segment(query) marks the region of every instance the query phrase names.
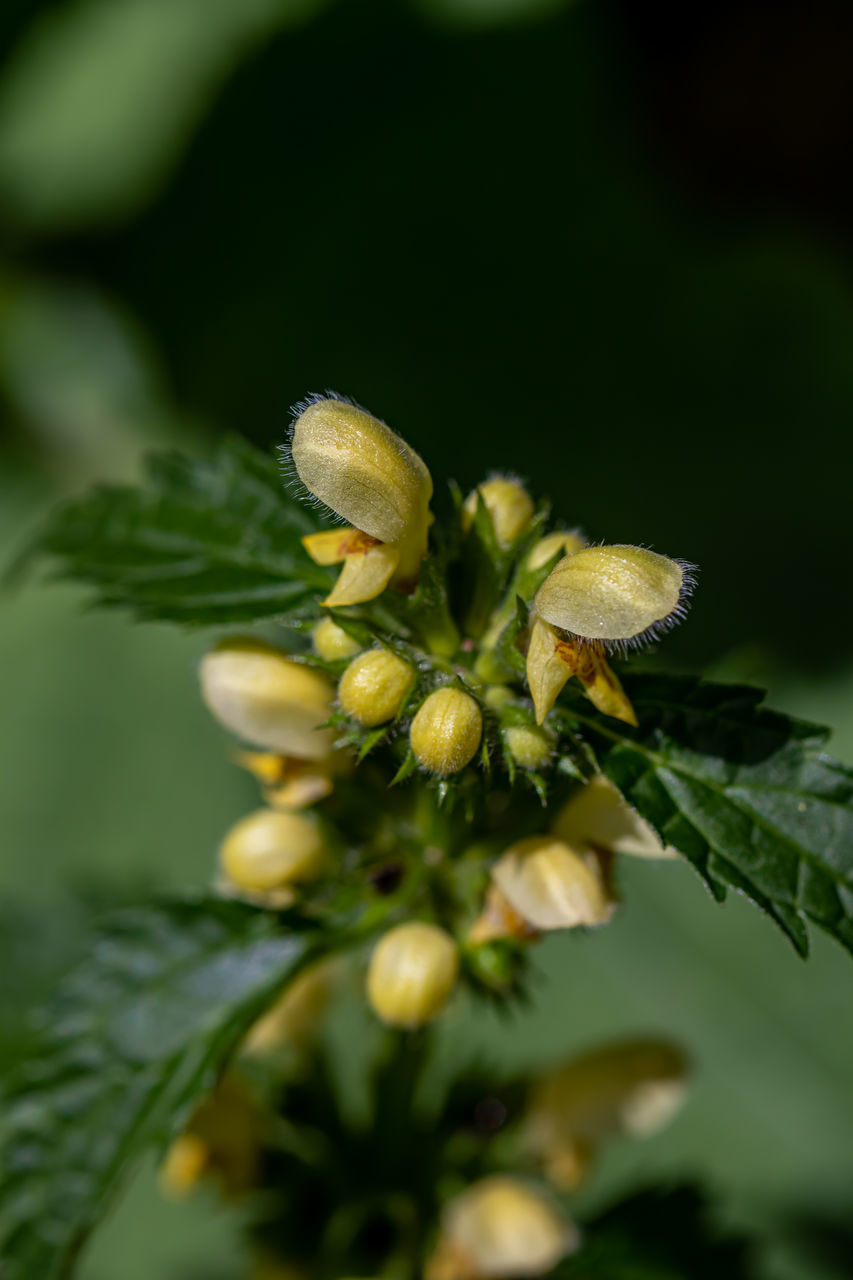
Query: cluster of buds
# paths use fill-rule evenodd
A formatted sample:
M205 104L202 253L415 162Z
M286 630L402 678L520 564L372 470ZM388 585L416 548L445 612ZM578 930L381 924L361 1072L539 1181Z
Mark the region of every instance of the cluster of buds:
M362 869L367 886L376 867L391 861L399 878L422 881L422 894L407 893L407 918L389 903L389 929L373 948L367 978L368 1002L386 1024L412 1028L432 1019L445 1005L472 949L507 940L520 945L549 930L602 925L616 907L614 855L674 856L602 775L569 787L560 769L561 723L551 712L571 676L599 712L634 725L637 717L607 656L650 640L681 618L692 580L685 564L640 547L589 545L576 528L551 530L517 477L490 476L436 526L439 552L424 584L424 565L430 554L432 479L422 459L381 421L343 398L326 396L298 405L284 455L290 476L313 501L346 525L306 535L304 549L319 565L343 565L327 596L300 622L311 628L312 648L289 653L257 638L225 638L201 662L202 695L211 712L242 744L235 757L261 784L264 806L238 821L221 843L220 888L276 910L300 904L315 886ZM506 841L491 838L485 890L473 905L430 890L431 867L445 867L478 838L446 843L447 823L437 840L418 828L420 796L431 795L437 806L454 794L488 793L498 769L510 783L530 783L545 806L541 823L508 824ZM398 844L381 818L381 786L403 783L414 800L400 822L407 835ZM388 773L372 768L368 789L362 787L358 764L381 744ZM377 817L363 822L353 849L352 803L369 809L371 788Z

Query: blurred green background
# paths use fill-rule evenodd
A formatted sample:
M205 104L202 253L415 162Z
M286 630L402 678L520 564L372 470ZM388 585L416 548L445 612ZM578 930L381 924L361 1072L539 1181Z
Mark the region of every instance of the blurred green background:
M853 761L853 679L850 509L853 468L853 169L853 12L847 4L728 2L706 7L610 0L6 0L0 9L0 486L3 545L13 555L52 500L97 480L133 476L145 449L174 441L193 448L227 428L269 447L282 439L288 405L309 391L334 386L381 414L422 452L434 473L470 486L492 467L513 468L594 538L642 542L701 564L701 584L689 622L665 644L667 662L767 684L777 706L833 726L836 755ZM725 1222L762 1228L767 1277L850 1276L853 1256L840 1228L853 1209L853 966L821 937L805 966L744 901L714 906L686 866L628 866L625 912L601 934L544 945L537 1006L512 1025L458 1010L442 1033L442 1063L477 1051L512 1066L551 1060L597 1037L654 1029L683 1038L699 1064L692 1103L667 1135L609 1155L584 1200L596 1204L636 1180L695 1174L715 1190ZM194 666L208 639L87 612L78 591L32 582L2 602L0 1054L6 1062L26 1043L26 1011L85 944L86 923L103 904L206 881L219 835L255 798L196 699ZM83 1280L236 1279L242 1267L236 1222L203 1198L180 1208L161 1202L146 1168L83 1262ZM365 1045L349 1011L330 1033ZM803 1252L804 1236L818 1236L823 1258Z

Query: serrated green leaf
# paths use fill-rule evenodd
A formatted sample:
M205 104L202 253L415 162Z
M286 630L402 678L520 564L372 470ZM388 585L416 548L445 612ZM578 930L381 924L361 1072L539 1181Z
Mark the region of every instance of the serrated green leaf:
M274 462L243 441L233 437L222 443L211 458L198 460L176 453L152 456L140 487L102 487L59 508L49 519L29 554L51 557L59 577L76 580L94 587L99 606L128 608L138 617L198 625L244 622L287 617L330 586L330 572L312 563L299 540L314 527L306 511L288 494Z
M762 708L763 692L752 688L713 684L690 678L641 675L625 678L624 685L636 711L640 727L635 730L593 712L575 695L572 708L564 713L567 728L580 722L602 770L663 838L690 860L719 898L728 886L743 892L772 917L803 956L808 952L807 920L812 921L853 952L853 771L822 754L829 731Z
M40 1052L27 1060L4 1088L0 1112L0 1249L3 1280L57 1280L68 1275L83 1243L133 1160L149 1146L165 1143L216 1079L223 1064L266 1003L323 947L317 933L284 928L274 916L237 902L197 898L119 912L94 941L88 960L68 977L45 1015Z

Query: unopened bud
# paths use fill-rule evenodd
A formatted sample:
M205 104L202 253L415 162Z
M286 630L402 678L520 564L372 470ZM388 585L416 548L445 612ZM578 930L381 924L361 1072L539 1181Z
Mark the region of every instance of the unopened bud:
M464 505L465 527L470 527L477 510L478 494L482 499L491 517L497 542L505 550L515 541L528 525L534 513L534 504L526 490L520 482L510 477L494 476L480 485L468 495Z
M393 928L382 937L371 955L367 981L368 998L374 1011L383 1022L397 1027L414 1028L422 1025L436 1016L444 1006L456 982L459 961L456 943L445 931L436 925L420 922L409 922Z
M576 553L586 545L586 541L578 530L570 531L556 531L544 537L534 546L527 559L526 568L530 571L535 571L542 568L561 551L564 556Z
M553 738L543 729L533 726L510 726L503 731L505 744L510 755L516 764L527 770L537 770L547 765L551 757L553 746Z
M361 646L342 628L330 617L324 617L317 625L313 633L312 640L315 651L322 659L331 662L350 658L360 651Z
M586 783L578 787L560 811L553 825L554 834L573 846L592 847L616 853L648 858L665 859L680 857L676 850L664 845L654 830L624 799L614 786L601 774L596 774Z
M560 1260L578 1247L579 1235L575 1227L543 1192L514 1178L497 1175L480 1180L447 1204L443 1216L439 1250L455 1263L453 1274L466 1280L497 1280L502 1277L536 1277L550 1272Z
M692 582L681 563L640 547L615 545L587 547L565 557L548 576L535 598L536 614L547 622L584 639L619 645L637 644L653 637L676 623L685 613L684 601Z
M227 834L220 850L221 867L229 882L238 888L256 892L265 892L316 878L325 871L327 863L327 850L318 826L312 819L299 813L272 809L260 809L237 822Z
M545 1155L553 1155L561 1144L578 1142L590 1144L618 1135L647 1136L667 1124L681 1107L685 1097L688 1067L685 1055L679 1047L667 1041L639 1040L608 1045L576 1057L561 1068L542 1077L535 1088L527 1121L528 1142Z
M414 679L414 669L410 664L389 650L381 647L363 652L352 660L341 677L338 688L338 698L343 711L367 727L375 727L395 718L399 712Z
M441 776L453 774L467 765L477 752L482 736L482 715L476 700L461 689L451 686L446 686L431 693L425 700L414 717L410 729L410 743L418 763L427 770Z
M304 665L293 661L273 646L252 638L225 640L202 658L200 673L203 700L220 723L244 741L289 756L318 759L330 752L332 740L329 731L319 728L331 715L333 687L326 677Z
M492 879L514 910L538 930L549 930L598 925L609 921L614 905L606 890L599 864L595 856L583 857L568 845L552 836L538 836L521 840L507 850L492 869Z
M222 1077L212 1093L199 1106L191 1117L185 1132L173 1141L167 1152L159 1173L160 1186L168 1196L181 1197L189 1193L202 1177L213 1177L225 1198L238 1198L253 1187L257 1175L261 1116L257 1103L245 1080L235 1073L229 1072Z

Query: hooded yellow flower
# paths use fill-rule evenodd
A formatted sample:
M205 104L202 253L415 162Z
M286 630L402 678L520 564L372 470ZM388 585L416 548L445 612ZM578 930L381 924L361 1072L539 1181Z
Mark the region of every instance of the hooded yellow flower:
M380 420L342 398L317 398L297 407L289 447L295 473L310 493L351 527L307 536L302 542L317 564L344 563L342 572L325 605L334 606L356 604L375 598L392 582L405 589L415 584L426 550L433 488L430 474L420 457Z

